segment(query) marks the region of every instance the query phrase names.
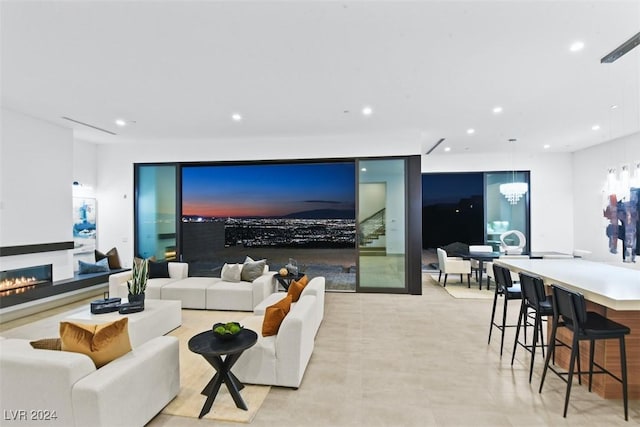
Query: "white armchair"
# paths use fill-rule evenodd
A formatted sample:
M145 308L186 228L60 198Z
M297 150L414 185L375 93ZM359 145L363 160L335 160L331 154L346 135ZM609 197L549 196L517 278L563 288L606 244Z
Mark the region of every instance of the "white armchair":
M468 287L470 287L471 265L470 261L455 257L449 257L444 249L438 248L437 250L439 266L439 276L438 281L440 282L442 274L443 272L445 276L443 286L446 287L447 278L448 274L460 274L460 282L463 281L462 275L466 273L467 277Z

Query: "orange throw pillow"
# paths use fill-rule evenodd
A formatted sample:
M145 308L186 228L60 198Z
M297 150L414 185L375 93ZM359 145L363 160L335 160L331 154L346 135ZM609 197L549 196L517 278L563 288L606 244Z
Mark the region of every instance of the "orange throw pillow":
M89 324L66 322L61 322L60 327L61 349L65 351L75 352L84 354L90 357L98 369L99 368L110 362L131 351L130 341L128 331L128 318L126 317L113 322L102 324Z
M272 307L284 309L285 315L289 313L292 301L292 296L288 295L276 303L268 307Z
M262 334L264 337L276 335L282 322L290 310L291 303L292 301L291 296L287 295L286 297L274 304L266 308L262 328Z
M304 288L307 284L309 280L307 276L305 275L297 281L293 280L290 285L288 291L288 295L292 296L292 302L297 302L299 299L302 292Z
M264 337L276 335L282 322L286 316L286 315L283 309L275 307L266 307L262 328L262 336Z

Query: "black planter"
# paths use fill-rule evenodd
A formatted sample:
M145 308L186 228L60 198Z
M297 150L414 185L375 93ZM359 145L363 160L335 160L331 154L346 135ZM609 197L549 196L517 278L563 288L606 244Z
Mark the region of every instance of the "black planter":
M128 299L129 303L140 303L144 304L145 297L145 293L140 293L142 294L128 294Z

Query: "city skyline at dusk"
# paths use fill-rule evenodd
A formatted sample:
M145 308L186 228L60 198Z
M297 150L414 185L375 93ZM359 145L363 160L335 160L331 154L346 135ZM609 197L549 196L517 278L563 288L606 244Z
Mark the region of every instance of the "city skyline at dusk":
M182 216L216 217L220 218L231 217L284 217L298 212L327 210L352 211L355 218L355 164L351 162L334 162L330 163L284 163L241 165L208 165L186 166L182 167Z

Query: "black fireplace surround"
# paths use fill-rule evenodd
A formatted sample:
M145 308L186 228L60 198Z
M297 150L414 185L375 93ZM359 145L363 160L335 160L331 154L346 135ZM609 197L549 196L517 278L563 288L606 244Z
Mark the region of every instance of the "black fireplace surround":
M4 271L0 271L0 308L4 308L84 288L107 282L110 274L128 270L124 269L111 270L110 272L84 274L75 274L73 278L52 282L52 265L50 265L36 266Z

